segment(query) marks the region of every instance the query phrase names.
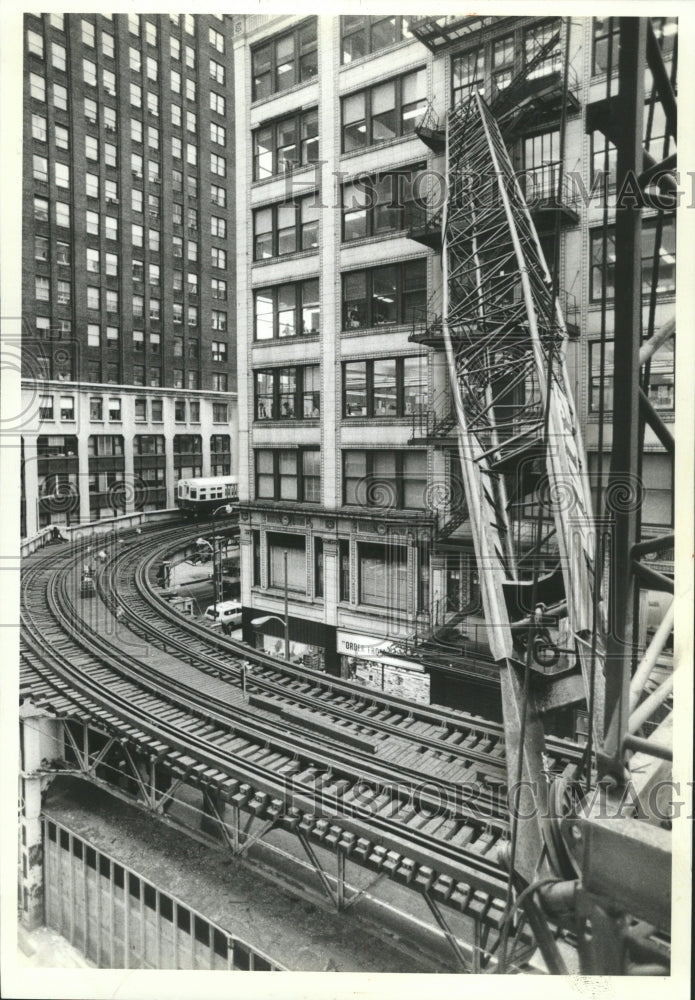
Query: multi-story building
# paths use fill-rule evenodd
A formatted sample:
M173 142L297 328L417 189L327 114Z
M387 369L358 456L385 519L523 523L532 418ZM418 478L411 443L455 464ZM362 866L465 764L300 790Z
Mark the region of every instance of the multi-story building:
M234 44L237 145L238 366L242 577L245 639L281 651L287 601L291 655L310 664L424 698L461 704L475 683L477 711L498 714L494 672L486 646L471 528L462 491L447 366L436 320L442 310L441 207L447 196L444 126L448 110L477 89L505 114L505 140L529 202L546 259L553 269L557 240L559 295L568 326L567 363L593 472L610 450L610 361L600 423L596 388L602 315L610 353L613 219L609 197L606 229L599 173L607 166L609 195L615 158L599 132L586 133L585 113L605 97L609 67L618 68L610 20L515 17L237 17ZM655 219L643 224L645 316L652 305L658 327L674 311L674 214ZM648 435L643 470L647 491L643 517L656 528L670 519L671 489L662 472L668 461L656 438ZM673 341L661 348L651 369L650 399L666 421L673 412ZM435 643L424 669L402 657L448 625L468 637L470 657ZM667 59L674 39L672 18L653 19ZM654 285L651 272L655 226L661 227L660 269ZM651 115L650 140L655 150L664 137ZM602 307L602 276L607 280L607 309ZM489 698L479 691L487 678Z
M135 510L173 506L175 481L182 476L231 474L236 450L234 115L231 18L222 16L56 14L25 16L22 343L23 399L22 528L28 534L47 524L75 523Z

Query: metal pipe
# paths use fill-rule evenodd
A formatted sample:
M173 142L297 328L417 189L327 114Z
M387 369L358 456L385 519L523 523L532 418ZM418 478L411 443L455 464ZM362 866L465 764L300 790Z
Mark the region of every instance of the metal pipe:
M288 552L284 550L283 559L284 557L284 636L285 658L286 662L289 662L290 656L289 633L288 600L288 572L287 568Z
M641 738L628 734L624 740L624 747L629 750L652 756L656 758L671 761L673 758L672 748L659 743L654 742L650 739Z
M630 683L629 700L629 709L631 713L635 710L644 687L653 670L659 656L662 652L673 628L674 618L675 602L671 602L667 611L633 676Z
M657 708L664 702L673 689L674 677L673 673L653 692L647 697L629 717L628 732L632 734L636 733L641 727L654 713Z

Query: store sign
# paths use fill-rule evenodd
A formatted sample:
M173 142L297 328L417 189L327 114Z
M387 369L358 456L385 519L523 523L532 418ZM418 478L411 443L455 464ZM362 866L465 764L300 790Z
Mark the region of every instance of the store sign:
M371 660L382 664L401 669L422 672L424 668L418 662L398 658L389 654L397 644L391 640L351 633L336 631L336 643L337 653L363 659Z

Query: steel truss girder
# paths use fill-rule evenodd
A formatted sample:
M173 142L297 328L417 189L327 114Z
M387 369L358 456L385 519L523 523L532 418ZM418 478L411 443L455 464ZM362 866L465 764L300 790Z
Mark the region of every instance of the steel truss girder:
M155 814L168 824L185 830L200 840L202 834L166 814L179 784L189 783L203 792L205 803L203 830L213 828L219 832L224 842L235 855L242 855L277 826L295 832L298 824L309 818L330 825L305 808L301 796L293 792L287 800L271 799L268 794L230 778L220 785L198 776L205 768L179 760L180 755L167 749L155 754L145 748L139 753L136 742L105 723L73 715L59 720L65 729L67 742L77 761L77 768L56 766L49 771L53 774L77 774L126 802ZM344 856L338 863L338 882L337 897L339 908L347 909L385 876L420 891L418 870L429 872L429 882L450 887L443 904L465 915L473 894L467 892L465 907L454 890L472 886L484 894L493 921L498 918L503 892L503 873L482 875L465 868L465 859L461 857L460 872L440 873L430 867L433 859L412 858L409 854L377 847L380 838L364 840L367 850L353 851L358 836L349 830L350 823L341 824L341 816L334 816L332 820L338 832L336 850ZM345 861L349 858L360 867L373 868L364 858L375 852L375 848L385 856L395 853L401 862L410 866L407 879L398 874L398 866L377 865L378 874L373 883L347 898L345 887ZM108 743L121 749L127 768L121 774L134 785L135 792L127 791L95 774L107 751L103 746L93 760L89 761L89 736L92 732ZM171 782L163 792L157 786L157 765L162 766ZM250 829L254 816L265 822L252 836ZM82 728L82 747L71 731L74 725ZM310 824L303 833L308 841L315 836ZM241 818L242 809L250 814L243 829ZM227 807L232 813L232 822L228 824L224 818ZM255 809L253 802L265 803ZM491 877L496 889L489 888Z
M556 502L551 517L542 515L545 548L553 540L563 573L569 627L584 677L584 694L588 695L592 655L586 640L594 625L594 589L597 585L592 509L576 412L570 397L564 355L567 335L559 305L552 301L552 284L535 229L497 126L478 93L449 114L447 133L448 202L444 225L446 318L445 339L459 426L461 458L469 508L481 505L483 514L473 526L477 557L484 577L483 598L490 634L493 656L499 661L516 658L511 628L514 623L505 601L504 584L519 579L524 553L519 549L525 532L515 527L504 491L504 479L494 469L536 445L546 447L541 414L548 405L550 447L546 448L546 467L550 491L561 499L569 497L569 511ZM514 367L511 377L498 377L504 367ZM601 659L603 644L599 640L597 656Z

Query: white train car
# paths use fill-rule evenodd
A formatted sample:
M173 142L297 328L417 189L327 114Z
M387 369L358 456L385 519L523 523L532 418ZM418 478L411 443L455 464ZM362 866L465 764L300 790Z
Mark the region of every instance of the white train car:
M176 491L176 503L183 513L194 518L210 516L218 508L226 504L231 504L236 512L238 505L238 481L236 476L221 476L184 479L178 481Z

